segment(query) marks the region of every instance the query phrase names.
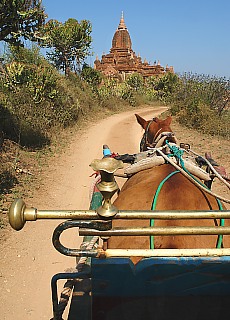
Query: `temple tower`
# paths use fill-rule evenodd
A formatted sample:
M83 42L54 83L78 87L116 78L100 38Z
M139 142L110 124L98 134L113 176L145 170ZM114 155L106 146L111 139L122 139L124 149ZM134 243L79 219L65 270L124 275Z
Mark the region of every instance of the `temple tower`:
M94 63L95 69L101 71L105 75L111 77L116 77L124 80L127 76L129 74L136 72L140 73L144 78L155 75L158 76L163 74L166 72L173 72L173 67L167 67L167 70L158 63L157 65L151 65L145 60L143 64L141 57L136 55L132 48L132 41L124 20L124 16L122 11L121 19L118 26L114 34L112 41L112 46L109 54L103 54L101 61L97 58Z

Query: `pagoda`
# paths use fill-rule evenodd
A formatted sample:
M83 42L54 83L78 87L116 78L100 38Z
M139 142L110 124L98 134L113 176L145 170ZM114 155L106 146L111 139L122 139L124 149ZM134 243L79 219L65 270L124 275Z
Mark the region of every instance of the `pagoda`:
M132 43L131 38L125 23L123 13L122 13L119 25L113 37L112 42L112 47L109 54L103 54L100 62L97 55L94 65L95 69L102 72L105 76L118 78L124 80L128 77L126 76L135 72L139 73L145 78L152 76L159 76L164 74L168 72L174 73L173 67L166 66L166 68L160 65L160 62L150 65L145 59L143 63L139 54L138 57L132 49Z

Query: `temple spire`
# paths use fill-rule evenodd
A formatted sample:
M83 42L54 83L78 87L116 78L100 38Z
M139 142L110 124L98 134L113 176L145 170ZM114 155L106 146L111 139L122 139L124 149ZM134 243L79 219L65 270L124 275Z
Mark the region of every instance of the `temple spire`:
M127 28L124 21L124 14L122 10L122 12L120 22L118 28L118 30L124 29L128 29Z

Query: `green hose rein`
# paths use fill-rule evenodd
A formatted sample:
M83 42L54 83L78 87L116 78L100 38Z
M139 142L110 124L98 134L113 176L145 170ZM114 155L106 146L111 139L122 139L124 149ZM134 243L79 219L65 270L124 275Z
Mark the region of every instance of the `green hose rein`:
M179 160L181 166L183 170L187 173L197 182L203 186L207 188L207 186L206 186L194 177L185 167L184 162L182 157L184 152L184 150L183 150L178 147L174 145L172 147L166 140L166 143L169 148L172 154L168 154L168 157L174 157ZM167 177L162 180L157 189L154 196L152 204L151 210L155 210L159 194L165 182L171 177L175 174L181 172L178 170L171 172ZM216 248L221 248L223 245L223 235L218 235L217 244L216 243ZM154 236L150 236L150 249L154 249ZM219 208L219 210L223 210L222 204L220 200L217 197L217 201ZM154 225L154 219L150 219L150 226L153 227ZM224 219L220 219L220 226L224 226Z

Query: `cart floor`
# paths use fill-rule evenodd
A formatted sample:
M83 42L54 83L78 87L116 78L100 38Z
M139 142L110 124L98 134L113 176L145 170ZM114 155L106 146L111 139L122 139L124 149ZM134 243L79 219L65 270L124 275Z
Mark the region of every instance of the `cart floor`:
M124 258L113 258L105 260L92 259L92 319L96 320L131 319L182 320L203 320L230 319L230 257L210 257L199 258L193 257L173 258L150 258L141 260L137 265L133 265L130 259Z
M136 297L128 298L111 298L106 297L94 298L93 301L92 320L144 320L148 319L165 320L216 320L218 319L225 320L230 320L230 312L229 308L230 296L225 297L215 296L189 296L183 297L165 296L150 298L151 297L134 298Z

